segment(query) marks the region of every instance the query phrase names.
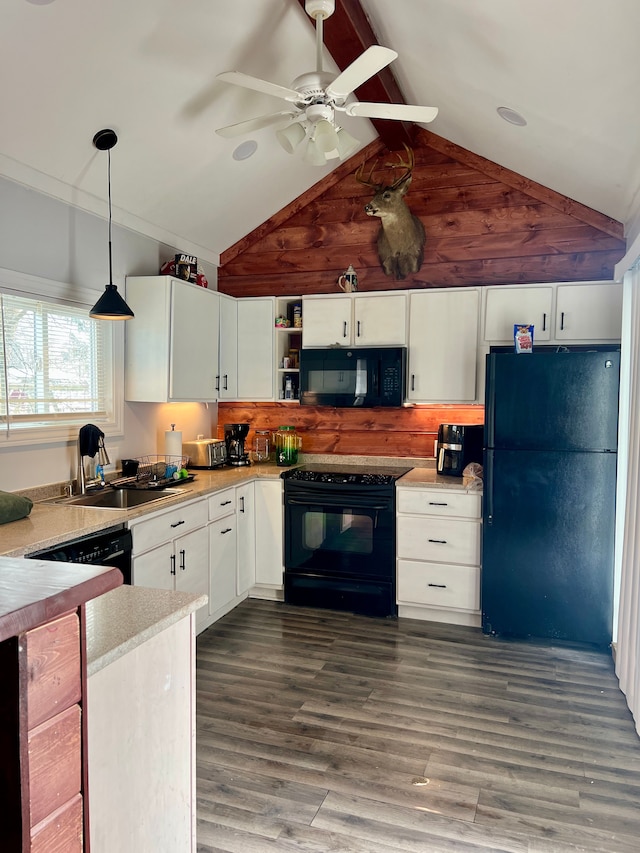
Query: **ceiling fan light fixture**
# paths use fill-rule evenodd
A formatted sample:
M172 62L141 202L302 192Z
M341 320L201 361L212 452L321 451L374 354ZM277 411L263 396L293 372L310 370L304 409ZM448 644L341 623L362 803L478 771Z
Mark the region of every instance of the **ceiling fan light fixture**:
M112 280L112 241L111 237L112 225L111 190L111 170L110 151L116 144L118 140L116 133L110 129L103 129L95 134L92 141L97 150L108 152L108 234L109 282L105 288L105 292L98 300L88 314L94 319L113 320L126 320L134 318L134 314L118 291Z
M337 149L339 143L337 131L332 123L324 119L320 119L315 126L313 136L316 146L326 157L331 158L338 155Z
M304 157L305 161L311 165L318 166L323 166L327 164L327 159L324 153L318 147L313 138L309 138L305 151Z
M337 148L340 159L344 160L350 157L358 149L360 142L343 128L337 127L338 146Z
M304 127L298 121L280 130L276 131L276 138L283 149L289 154L293 154L296 148L304 139L306 135Z

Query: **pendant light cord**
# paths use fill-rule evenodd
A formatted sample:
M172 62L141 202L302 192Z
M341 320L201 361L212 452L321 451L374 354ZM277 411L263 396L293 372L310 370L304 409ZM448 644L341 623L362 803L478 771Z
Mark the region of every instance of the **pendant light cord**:
M108 156L108 197L109 219L108 239L109 257L109 284L113 285L112 264L112 213L111 190L111 163L110 148L107 152Z

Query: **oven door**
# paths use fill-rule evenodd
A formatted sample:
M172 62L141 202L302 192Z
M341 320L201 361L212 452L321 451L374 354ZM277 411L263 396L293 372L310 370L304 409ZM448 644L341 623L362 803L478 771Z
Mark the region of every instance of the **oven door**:
M315 484L285 483L285 570L318 575L391 580L395 572L395 513L393 493L386 489L367 488L358 490L357 487L334 484Z

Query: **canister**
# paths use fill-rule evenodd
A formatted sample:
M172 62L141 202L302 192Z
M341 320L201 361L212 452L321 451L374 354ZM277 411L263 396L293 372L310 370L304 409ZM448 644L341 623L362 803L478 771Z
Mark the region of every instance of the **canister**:
M298 460L298 452L301 446L301 438L296 433L294 426L286 425L279 427L277 432L273 434L276 456L276 462L278 466L285 467L297 464Z

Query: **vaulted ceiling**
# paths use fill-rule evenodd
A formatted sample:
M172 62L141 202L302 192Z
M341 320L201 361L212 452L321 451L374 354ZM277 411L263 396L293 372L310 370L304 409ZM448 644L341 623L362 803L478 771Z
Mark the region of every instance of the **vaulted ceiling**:
M113 126L120 138L112 157L114 221L216 263L220 254L324 178L338 162L319 169L282 150L271 127L249 135L259 144L252 158L238 162L231 156L240 141L217 137L215 128L281 108L277 99L217 82L216 73L236 69L289 87L296 76L315 67L314 29L299 0L55 0L16 0L3 4L0 34L0 175L104 216L106 195L106 162L90 143L96 130ZM359 100L392 101L439 106L438 116L428 131L623 223L638 213L640 178L640 109L640 54L636 45L640 24L640 3L633 0L429 0L338 0L336 14L325 23L325 68L338 72L372 42L395 48L400 57L357 93ZM392 149L416 131L397 122L354 119L344 123L364 148L379 136ZM505 123L495 112L502 105L516 110L528 120L524 128Z

